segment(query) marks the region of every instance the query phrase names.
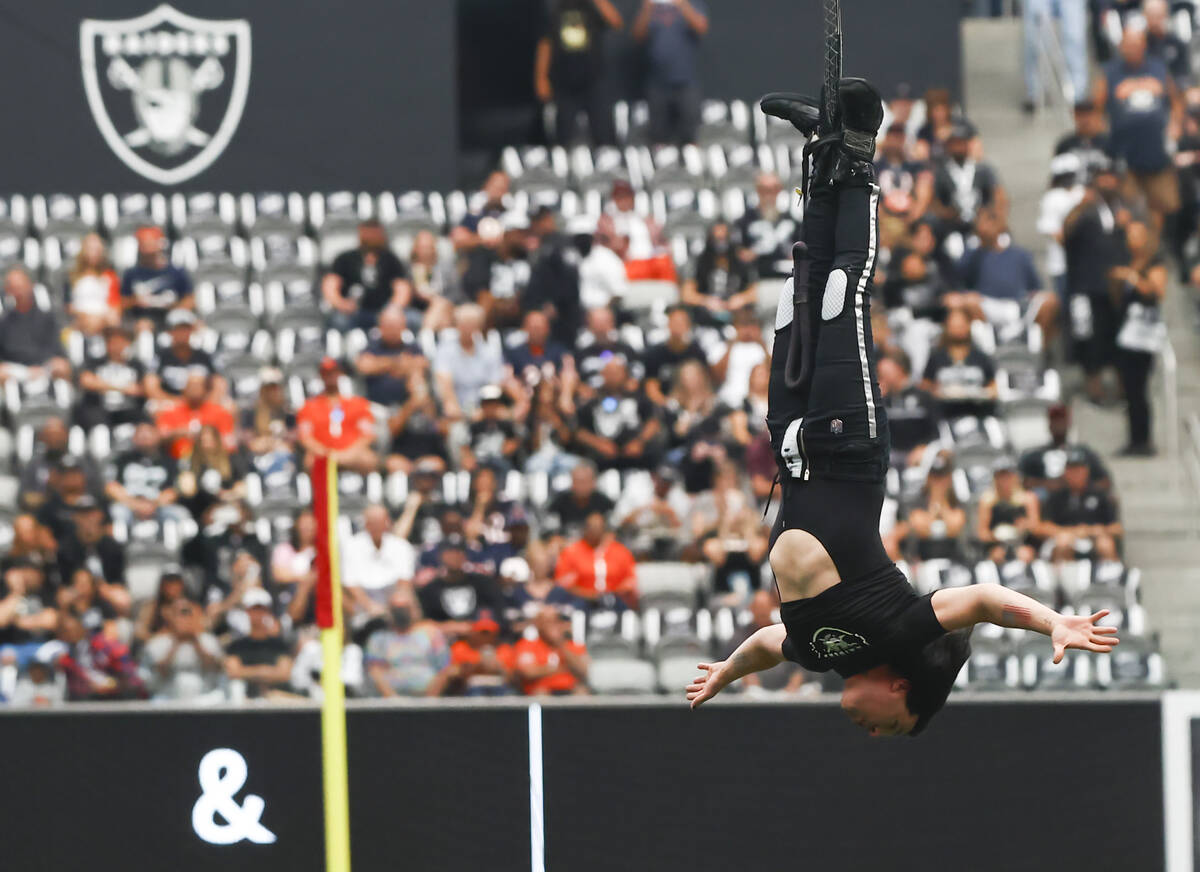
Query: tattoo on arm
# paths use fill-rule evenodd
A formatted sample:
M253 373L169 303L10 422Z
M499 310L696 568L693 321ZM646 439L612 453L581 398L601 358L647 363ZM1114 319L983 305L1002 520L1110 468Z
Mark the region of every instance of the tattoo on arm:
M1003 606L1002 613L1006 618L1016 618L1028 621L1032 620L1032 613L1030 609L1026 607L1011 604Z

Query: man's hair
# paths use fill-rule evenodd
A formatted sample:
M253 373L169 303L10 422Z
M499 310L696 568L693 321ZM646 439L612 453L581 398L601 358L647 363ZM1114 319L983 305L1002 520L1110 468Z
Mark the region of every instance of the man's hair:
M949 633L927 644L913 662L907 664L904 672L910 683L906 699L907 708L918 720L909 735L915 737L925 729L931 719L942 709L946 702L959 672L971 654L970 638L971 629L964 629Z

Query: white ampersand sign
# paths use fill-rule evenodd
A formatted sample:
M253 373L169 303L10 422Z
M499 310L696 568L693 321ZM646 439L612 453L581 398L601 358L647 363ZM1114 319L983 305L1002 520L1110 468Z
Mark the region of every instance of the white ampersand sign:
M192 825L197 835L206 842L217 845L232 845L244 840L259 844L273 844L277 836L259 822L266 804L260 796L248 794L240 805L235 798L247 780L248 768L244 757L234 749L220 748L208 752L199 763L198 778L202 792L192 809ZM218 816L226 822L219 824Z

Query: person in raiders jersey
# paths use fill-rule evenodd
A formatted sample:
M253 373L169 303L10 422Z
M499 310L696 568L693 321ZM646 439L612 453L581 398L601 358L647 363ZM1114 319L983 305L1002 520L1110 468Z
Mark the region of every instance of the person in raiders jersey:
M811 143L803 243L794 249L795 271L780 296L771 373L768 425L784 493L771 537L770 561L780 593L782 624L760 628L724 661L704 664L685 692L695 709L737 679L790 660L813 672L837 671L845 680L841 705L851 720L874 736L920 733L944 705L957 674L970 654L969 630L982 621L1051 635L1056 663L1069 647L1106 653L1116 642L1115 629L1097 626L1107 613L1066 617L1021 594L993 584L947 589L920 598L888 556L878 533L890 443L887 415L873 371L876 356L868 306L877 247L878 189L871 160L883 110L879 92L862 78L841 80L835 132ZM818 125L817 101L794 95L770 95L763 100L763 111L786 118L810 137Z

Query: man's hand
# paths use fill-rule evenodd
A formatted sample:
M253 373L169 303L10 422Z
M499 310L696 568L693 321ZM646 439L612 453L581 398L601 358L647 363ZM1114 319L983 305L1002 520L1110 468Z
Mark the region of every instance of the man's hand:
M1109 614L1109 610L1102 610L1090 616L1060 616L1053 629L1051 635L1054 651L1053 663L1058 664L1064 659L1066 649L1076 649L1108 654L1120 641L1116 636L1117 628L1096 626L1097 622Z
M687 698L692 709L696 709L705 702L718 694L729 683L729 679L725 677L725 661L710 664L706 663L698 664L698 669L702 670L702 674L693 679L692 683L687 686Z

